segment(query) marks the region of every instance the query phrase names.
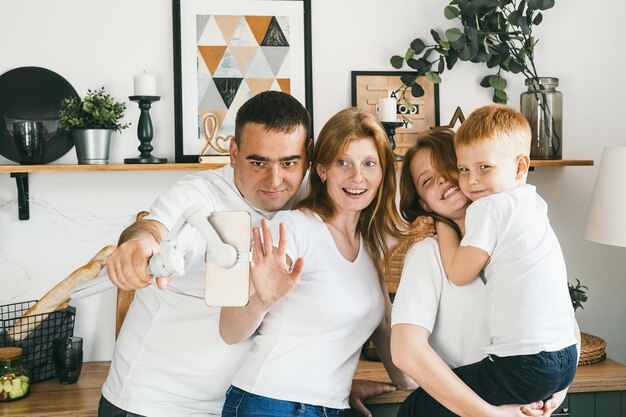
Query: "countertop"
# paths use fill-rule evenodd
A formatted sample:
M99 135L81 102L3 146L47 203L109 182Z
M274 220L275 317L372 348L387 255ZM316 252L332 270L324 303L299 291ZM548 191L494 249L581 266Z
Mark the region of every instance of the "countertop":
M33 384L30 396L24 399L12 402L0 403L0 416L49 417L88 417L97 416L97 410L101 387L108 372L110 362L90 362L84 364L82 373L77 383L68 385L61 384L55 379ZM569 391L571 393L609 391L626 391L626 367L610 359L606 359L600 363L579 367L574 381ZM360 361L355 378L390 382L381 362ZM408 395L410 391L399 390L372 397L365 403L373 404L401 402Z

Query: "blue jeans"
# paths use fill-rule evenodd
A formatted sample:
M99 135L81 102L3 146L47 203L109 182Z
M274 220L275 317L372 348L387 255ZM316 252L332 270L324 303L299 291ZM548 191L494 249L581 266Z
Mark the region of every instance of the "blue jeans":
M274 399L253 394L240 389L232 385L227 391L224 406L222 413L222 417L286 417L290 416L299 417L337 417L343 415L344 410L329 408L301 403Z
M108 401L105 397L101 395L99 403L98 413L98 417L145 417L138 414L131 413L125 410L119 408Z
M525 404L540 400L546 400L556 392L563 390L570 385L574 378L577 365L577 353L576 344L554 352L541 352L537 354L502 357L491 355L480 362L457 368L453 370L467 385L483 399L492 405L515 404ZM416 416L423 417L446 417L457 416L435 400L420 387L407 397L401 406L397 416L402 417Z

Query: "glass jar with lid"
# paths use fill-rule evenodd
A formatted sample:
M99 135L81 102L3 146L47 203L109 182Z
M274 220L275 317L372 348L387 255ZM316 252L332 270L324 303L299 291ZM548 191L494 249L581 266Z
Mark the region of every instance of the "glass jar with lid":
M18 347L6 347L0 349L0 402L17 400L28 396L30 392L30 377L28 372L22 363L22 348Z

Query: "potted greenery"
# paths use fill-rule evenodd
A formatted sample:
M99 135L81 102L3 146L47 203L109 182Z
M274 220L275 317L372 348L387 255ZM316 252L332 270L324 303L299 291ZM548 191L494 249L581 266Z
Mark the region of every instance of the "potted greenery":
M581 285L580 281L576 278L576 286L568 282L568 285L570 297L574 311L578 308L584 309L582 304L587 301L588 297L587 295L588 287L584 285Z
M533 129L533 145L530 157L545 159L560 159L561 147L561 110L552 108L552 91L548 83L554 83L554 78L540 77L536 69L534 52L537 41L533 35L533 28L543 21L542 12L553 7L556 0L452 0L444 9L444 17L461 25L447 29L442 36L437 30L430 30L432 41L417 38L412 41L404 56L396 55L391 58L391 65L398 70L406 63L415 73L403 76L402 81L415 98L423 96L425 91L416 81L417 76L425 76L434 83L441 82L441 75L446 69L451 70L459 60L483 64L496 72L483 77L479 85L493 89L492 101L505 104L508 99L506 92L508 83L502 72L524 75L531 97L535 99L535 107L528 103L526 112L523 105L522 111L529 120ZM539 152L539 140L548 143L552 146L547 155L532 155ZM541 114L538 121L536 114Z
M102 87L98 90L88 90L86 96L81 100L75 97L65 98L61 103L59 114L59 125L73 134L79 164L107 164L109 159L110 140L113 132L119 132L130 125L120 123L126 108L125 103L115 101Z

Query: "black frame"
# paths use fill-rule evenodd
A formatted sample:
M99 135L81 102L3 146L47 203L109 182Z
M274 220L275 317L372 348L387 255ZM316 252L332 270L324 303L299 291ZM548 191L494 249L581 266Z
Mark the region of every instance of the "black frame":
M356 107L357 101L356 81L358 76L396 76L400 77L403 75L415 75L415 72L405 71L351 71L351 100L352 106ZM439 84L435 83L434 86L435 126L440 126L440 107L439 88Z
M173 47L174 91L175 151L175 163L182 163L198 162L199 155L189 155L184 154L182 100L182 72L181 37L181 2L186 0L172 0L173 36ZM303 16L304 22L305 84L305 106L311 116L310 137L312 137L313 125L312 71L311 44L311 0L280 0L283 1L297 1L303 3L304 14Z

